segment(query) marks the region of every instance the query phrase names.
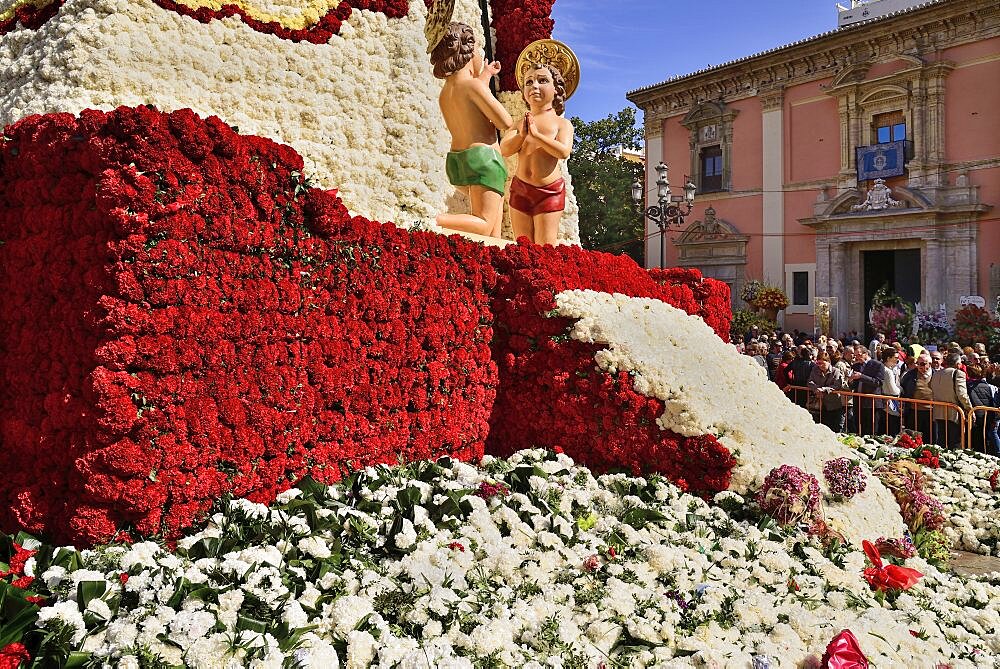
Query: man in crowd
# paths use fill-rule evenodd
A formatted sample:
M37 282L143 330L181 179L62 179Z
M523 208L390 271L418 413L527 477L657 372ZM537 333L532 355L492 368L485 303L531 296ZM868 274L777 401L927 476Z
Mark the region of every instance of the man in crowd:
M783 353L781 342L776 339L771 343L771 349L766 358L769 379L774 381L777 368L781 361Z
M934 351L930 354L931 362L931 367L932 371L937 371L942 369L943 354L939 349L938 351Z
M971 403L968 395L966 374L958 368L961 360L960 353L950 350L944 357L943 368L934 372L930 380L930 387L935 401L959 405L963 411L971 410ZM959 447L961 436L960 417L958 411L935 405L933 411L935 443L950 448Z
M876 358L871 358L868 349L859 344L855 349L855 360L854 371L849 379L851 389L855 392L866 394L880 394L884 378L884 365ZM855 407L855 412L859 425L857 434L868 435L873 435L877 428L875 401L870 398L856 398Z
M845 383L845 390L851 389L846 386L849 379L854 370L853 366L855 359L854 350L854 346L847 345L842 347L842 352L838 360L834 361L834 366L840 370ZM849 395L845 395L845 430L852 431L857 429L857 421L855 415L855 398Z
M809 388L816 398L816 411L814 419L830 428L834 432L841 432L844 428L844 406L842 397L833 391L846 390L846 382L838 368L832 366L829 354L823 350L818 355L808 383Z
M915 359L915 366L904 374L900 380L901 392L902 397L920 400L933 400L933 393L930 386L930 380L932 376L931 357L927 351L922 350ZM921 433L923 442L928 443L933 442L931 405L916 405L908 402L903 404L903 426L908 429L914 429Z
M884 334L878 332L868 346L870 359L878 359L879 349L884 343L886 338Z

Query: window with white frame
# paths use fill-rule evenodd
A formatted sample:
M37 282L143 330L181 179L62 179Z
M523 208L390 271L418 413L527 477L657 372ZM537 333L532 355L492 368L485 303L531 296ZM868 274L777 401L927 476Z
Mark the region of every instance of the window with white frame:
M785 309L785 314L811 314L813 309L813 297L815 290L815 283L816 263L804 263L800 264L785 264L785 291L791 304Z

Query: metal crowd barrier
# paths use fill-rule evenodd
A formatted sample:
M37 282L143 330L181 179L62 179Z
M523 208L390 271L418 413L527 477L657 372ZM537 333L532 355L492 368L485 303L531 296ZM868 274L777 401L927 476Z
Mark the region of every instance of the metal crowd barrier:
M1000 420L1000 408L990 407L974 407L967 413L968 432L967 443L978 451L981 447L986 450L984 446L987 441L987 427L990 422L989 414L996 414L994 420Z
M848 398L848 405L842 410L844 414L843 432L868 435L883 434L893 436L899 435L904 429L917 431L923 434L923 442L968 449L971 440L972 416L967 414L960 406L945 402L834 390L834 394ZM812 388L790 385L783 389L792 401L806 408L818 418L818 422L830 425L822 419L830 410L824 411L822 401L813 407L808 400L813 395ZM884 405L888 401L898 402L900 416L889 415L880 404ZM946 419L935 420L935 413L938 417L949 416L958 417L957 421ZM1000 411L1000 409L980 407L971 411ZM984 433L986 421L982 421Z

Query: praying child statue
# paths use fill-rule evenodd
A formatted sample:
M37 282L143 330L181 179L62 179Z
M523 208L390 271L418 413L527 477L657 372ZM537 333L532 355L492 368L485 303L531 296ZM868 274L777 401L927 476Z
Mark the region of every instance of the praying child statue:
M430 55L434 76L445 81L438 101L452 139L451 148L446 160L446 172L452 186L467 187L471 205L471 214L439 214L436 223L444 228L495 237L500 236L507 171L499 150L497 131L505 132L514 124L511 116L491 92L488 81L500 71L500 62L485 63L476 42L472 28L463 23L451 22Z
M517 155L517 170L510 187L509 199L510 217L515 239L525 236L539 244L555 244L566 199L566 185L558 162L569 158L573 144L574 131L572 123L563 117L565 101L574 91L579 81L579 63L570 49L557 40L539 40L528 46L518 60L516 74L528 110L512 130L505 135L501 144L501 153L505 156ZM564 69L570 74L564 78Z

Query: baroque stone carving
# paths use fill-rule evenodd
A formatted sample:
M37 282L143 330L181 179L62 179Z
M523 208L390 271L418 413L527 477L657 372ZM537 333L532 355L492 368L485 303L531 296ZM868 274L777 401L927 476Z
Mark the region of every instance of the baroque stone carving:
M852 207L853 211L861 211L882 210L891 208L900 207L902 203L892 198L892 191L881 178L875 178L873 187L868 191L866 199L861 203Z

